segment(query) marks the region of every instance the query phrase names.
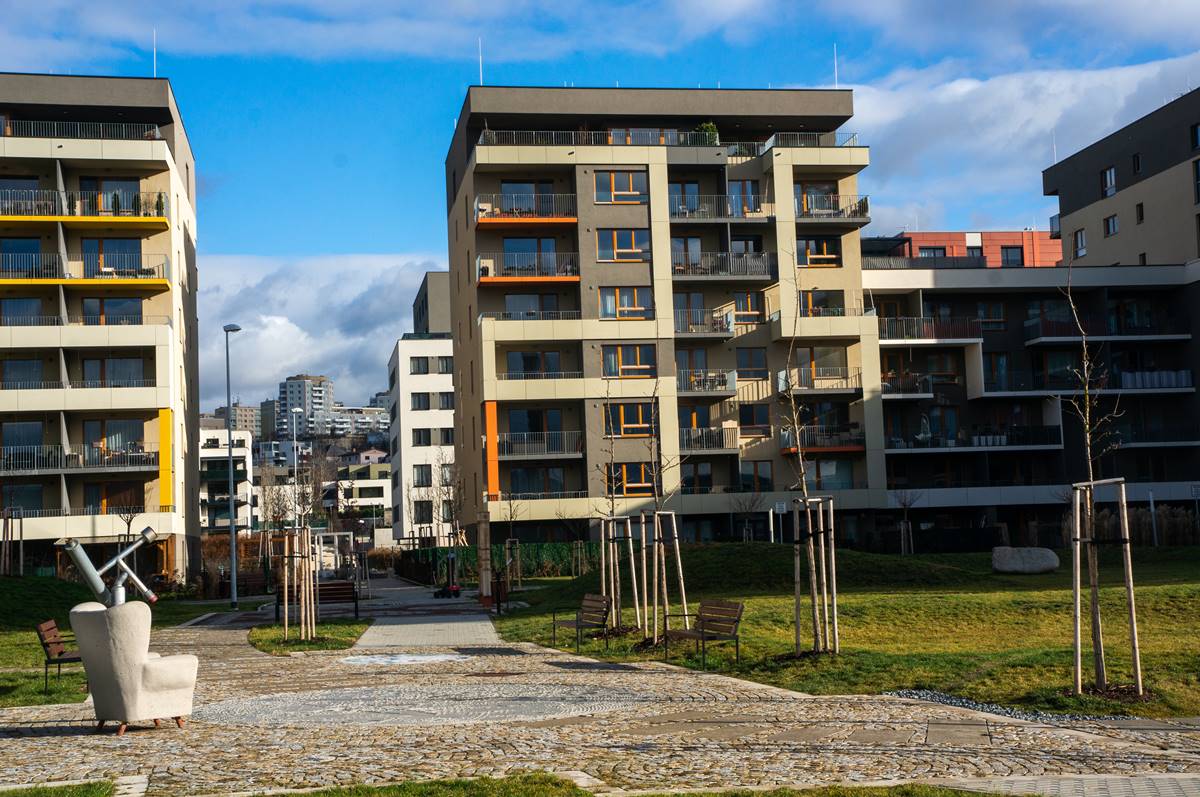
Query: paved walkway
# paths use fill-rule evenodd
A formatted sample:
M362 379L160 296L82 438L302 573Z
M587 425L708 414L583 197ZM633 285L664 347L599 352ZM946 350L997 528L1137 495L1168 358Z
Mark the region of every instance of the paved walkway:
M413 616L383 617L376 620L356 643L355 648L399 648L471 645L489 645L499 643L500 639L495 630L488 615L483 613L448 615L422 614Z
M476 627L477 619L445 614L449 602L428 602L426 593L400 588L379 601L386 614L423 620L416 623L388 622L375 636L380 643L393 634L402 646L276 657L258 653L245 642L246 629L225 625L155 631L152 647L162 653L193 652L202 659L194 714L186 729L135 727L123 738L91 733L91 710L86 704L0 709L0 784L144 776L147 796L217 794L542 770L580 777L598 792L729 786L816 785L843 782L925 781L1020 793L1110 795L1191 795L1200 772L1200 726L1178 723L1054 726L1033 724L951 707L889 697L813 697L735 679L652 663L607 664L531 645L440 639L438 647L412 647L436 625L455 633Z

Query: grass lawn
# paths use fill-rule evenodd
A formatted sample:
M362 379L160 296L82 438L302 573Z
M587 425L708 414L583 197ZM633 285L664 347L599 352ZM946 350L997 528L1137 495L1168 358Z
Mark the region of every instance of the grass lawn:
M58 682L52 669L49 694L43 693L43 652L34 629L37 624L53 617L65 634L70 632L69 610L79 603L95 599L84 585L43 577L21 578L0 578L0 644L0 707L82 701L85 697L82 665L76 664L64 665L62 679ZM210 612L228 610L228 605L162 599L152 607L153 624L157 626L171 626Z
M0 797L110 797L113 792L113 784L105 782L92 782L78 785L51 787L34 787L0 791Z
M319 622L316 626L316 638L306 641L298 640L296 627L289 627L289 639L284 642L282 625L265 625L252 628L249 635L249 643L259 650L276 656L285 656L294 651L342 650L352 647L371 622L345 618Z
M701 597L746 601L741 665L734 665L732 644L710 647L709 666L746 678L814 694L876 693L903 688L930 688L974 699L1032 709L1156 716L1200 715L1200 634L1196 634L1196 617L1200 615L1200 548L1134 549L1134 569L1144 680L1152 695L1146 702L1132 703L1086 695L1079 699L1064 693L1071 680L1070 559L1058 573L1030 576L996 575L990 570L990 554L950 554L907 557L838 551L841 657L793 657L792 545L709 544L685 547L684 566L692 612ZM520 594L531 606L496 619L503 638L550 644L550 609L577 606L582 593L598 591L598 575L593 573L578 580L547 580L547 588ZM1131 683L1132 677L1119 551L1102 551L1102 605L1110 683ZM613 640L608 655L601 641L585 641L584 654L615 659L655 658L662 652L638 650L639 634ZM674 662L699 667L699 659L681 645ZM802 620L811 645L806 584ZM1091 656L1085 619L1085 682ZM558 637L562 650L574 648L568 634ZM625 625L635 624L631 606L622 617Z

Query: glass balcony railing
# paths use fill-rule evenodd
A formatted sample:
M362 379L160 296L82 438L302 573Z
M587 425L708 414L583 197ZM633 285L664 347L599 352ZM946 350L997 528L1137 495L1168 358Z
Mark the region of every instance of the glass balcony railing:
M880 340L935 339L967 339L982 338L982 328L979 320L970 318L942 318L920 317L904 318L880 317Z

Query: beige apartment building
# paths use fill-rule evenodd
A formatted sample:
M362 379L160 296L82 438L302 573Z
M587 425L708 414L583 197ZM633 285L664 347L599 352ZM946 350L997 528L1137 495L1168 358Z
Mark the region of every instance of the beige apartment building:
M0 387L0 425L3 455L0 467L3 507L24 535L27 565L52 569L58 562L56 545L70 538L111 550L128 532L152 526L162 539L138 561L142 573L183 574L198 557L198 428L195 290L196 268L195 164L168 80L0 74Z

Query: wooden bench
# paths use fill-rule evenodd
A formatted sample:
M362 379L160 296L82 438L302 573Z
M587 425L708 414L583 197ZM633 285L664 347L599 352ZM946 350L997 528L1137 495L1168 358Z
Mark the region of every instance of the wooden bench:
M66 648L66 640L59 629L55 620L51 619L36 626L37 635L45 653L44 670L44 692L49 694L48 679L48 669L51 664L57 664L58 676L61 680L61 666L65 663L82 663L81 654L76 650Z
M360 616L358 591L354 582L346 579L336 581L318 581L316 587L317 613L319 622L321 605L335 603L354 603L354 618L358 620ZM298 601L296 585L292 582L288 587L289 605L296 605ZM275 621L279 623L282 598L282 590L277 590L275 604Z
M668 629L664 631L664 657L669 659L669 644L671 639L693 640L701 650L702 669L706 669L706 646L708 641L733 641L735 645L735 659L740 663L740 635L739 628L745 604L734 602L711 600L701 602L697 614L674 614L667 617L690 617L695 619L694 628Z
M595 594L586 594L583 598L581 606L575 613L575 620L557 620L558 609L552 612L552 647L557 645L557 627L571 628L575 630L576 644L576 654L580 653L583 629L606 629L611 609L611 601L607 596ZM606 632L605 637L605 646L607 651L609 644L609 640Z

